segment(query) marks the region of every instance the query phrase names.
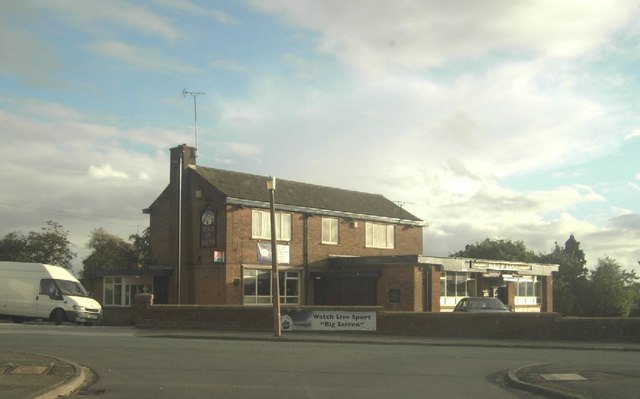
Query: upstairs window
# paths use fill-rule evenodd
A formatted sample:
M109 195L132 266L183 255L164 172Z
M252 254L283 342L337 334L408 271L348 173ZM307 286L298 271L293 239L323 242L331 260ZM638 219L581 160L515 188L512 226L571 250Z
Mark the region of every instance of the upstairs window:
M336 218L322 218L322 244L330 244L337 245L339 242L339 220Z
M395 248L395 225L389 225L372 223L366 222L366 247L371 248L376 248L391 249Z
M271 239L271 230L270 211L252 210L252 238L257 239ZM275 213L276 229L276 240L281 241L291 241L291 214L281 213Z

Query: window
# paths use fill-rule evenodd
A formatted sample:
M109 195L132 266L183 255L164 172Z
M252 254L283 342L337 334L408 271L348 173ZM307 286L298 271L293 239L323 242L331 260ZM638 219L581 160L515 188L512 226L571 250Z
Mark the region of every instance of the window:
M536 305L541 303L541 285L540 281L538 281L536 276L531 277L533 278L527 279L523 279L516 282L516 290L515 305Z
M339 244L339 220L335 218L322 218L322 244Z
M122 306L122 277L104 277L104 305L115 305Z
M44 295L48 296L53 299L62 299L61 293L55 283L53 279L42 279L40 282L40 286L39 295Z
M243 303L247 305L264 304L272 304L271 289L272 282L271 279L271 269L258 269L244 268L243 273ZM287 270L285 271L279 271L279 279L280 301L284 304L300 304L300 272Z
M477 288L475 275L471 273L455 272L442 272L440 278L440 302L441 306L455 306L458 301L464 297L477 295Z
M103 304L113 306L130 306L134 304L136 294L146 292L153 292L153 285L151 279L129 276L105 276L103 286Z
M271 239L271 233L270 212L266 211L254 210L252 212L252 238L257 239ZM279 213L275 213L276 229L276 239L280 241L291 241L291 214Z
M366 223L366 247L373 248L378 248L393 249L395 246L395 230L393 225L389 225L370 223Z

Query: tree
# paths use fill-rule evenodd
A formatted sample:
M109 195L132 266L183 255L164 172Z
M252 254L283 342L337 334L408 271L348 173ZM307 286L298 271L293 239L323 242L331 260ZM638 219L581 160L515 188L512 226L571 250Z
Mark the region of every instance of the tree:
M580 244L572 234L565 243L565 247L560 247L556 241L554 250L549 254L541 256L541 261L545 263L559 264L559 271L554 277L554 310L564 315L580 315L584 313L584 305L583 300L587 291L587 285L588 279L585 254L580 248Z
M131 241L135 252L137 256L137 263L139 268L145 268L150 264L151 260L150 230L148 227L143 231L142 235L137 234L133 234L129 236L129 241Z
M626 317L630 314L637 296L637 285L633 283L638 279L634 272L628 272L616 261L607 257L599 260L595 269L591 272L588 286L589 294L585 299L588 306L588 315L592 316L611 317Z
M483 241L465 246L465 249L450 255L451 256L476 258L480 259L513 261L530 262L538 261L538 257L524 245L523 241L518 241L514 242L510 240L492 240L488 238Z
M83 260L83 280L87 283L95 278L98 271L121 269L131 269L138 268L138 254L132 244L127 242L121 238L111 234L102 228L98 228L91 233L89 242L86 246L93 252Z
M0 243L0 259L10 261L44 263L60 266L70 269L72 268L71 262L76 255L70 248L71 244L68 238L68 231L65 231L61 225L53 221L49 220L40 232L29 232L26 236L19 232L13 232L6 235Z
M27 252L26 250L27 246L27 239L22 233L18 232L11 232L4 237L0 242L0 260L9 261L25 261L24 259Z

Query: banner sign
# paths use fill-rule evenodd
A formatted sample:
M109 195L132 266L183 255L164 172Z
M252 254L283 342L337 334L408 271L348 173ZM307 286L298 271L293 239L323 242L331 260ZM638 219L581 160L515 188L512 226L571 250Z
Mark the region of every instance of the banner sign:
M531 265L522 264L504 263L498 262L476 261L471 261L470 264L471 268L477 269L488 270L514 271L528 271L533 269Z
M271 250L271 242L257 242L257 259L259 263L272 263ZM277 258L278 264L290 264L290 253L288 244L277 244Z
M346 311L319 310L315 311L287 311L282 313L282 331L366 331L371 332L377 329L375 311Z

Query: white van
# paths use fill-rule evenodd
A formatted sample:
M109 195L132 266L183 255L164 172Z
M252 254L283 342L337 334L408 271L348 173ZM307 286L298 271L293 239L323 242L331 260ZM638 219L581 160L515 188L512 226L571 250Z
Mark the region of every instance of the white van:
M66 321L75 322L90 325L102 319L102 309L99 303L88 295L85 289L77 279L67 270L61 267L38 263L0 262L0 315L9 317L18 322L30 319L41 319L50 320L59 325Z

